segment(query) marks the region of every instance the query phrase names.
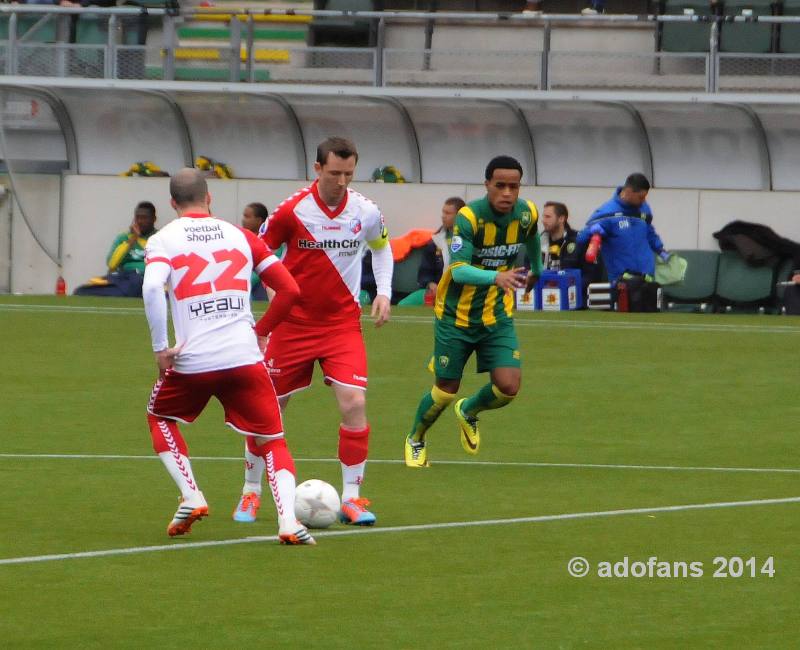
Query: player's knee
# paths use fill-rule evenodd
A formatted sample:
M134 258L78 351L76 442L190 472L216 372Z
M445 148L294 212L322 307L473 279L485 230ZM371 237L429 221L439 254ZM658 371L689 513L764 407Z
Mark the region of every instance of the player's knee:
M147 418L152 440L154 451L158 454L166 452L188 456L188 450L185 442L175 422L148 413Z
M520 378L509 378L498 381L493 381L493 385L497 392L499 391L502 395L512 400L518 393L521 386L521 382Z
M457 394L460 387L460 379L448 379L436 378L435 388L436 388L443 392L455 396Z
M437 385L434 385L431 391L431 395L434 402L436 404L442 408L445 408L455 400L457 396L457 392L458 388L452 391L448 391L444 390Z

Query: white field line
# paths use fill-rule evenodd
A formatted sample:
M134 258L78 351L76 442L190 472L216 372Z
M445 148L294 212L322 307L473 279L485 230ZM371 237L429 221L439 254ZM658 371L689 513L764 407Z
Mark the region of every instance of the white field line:
M733 323L679 323L663 321L644 321L638 322L620 321L589 321L560 318L529 318L519 315L515 320L515 325L523 327L558 327L584 329L612 329L681 331L751 333L773 333L800 334L800 327L787 325L757 325ZM33 312L57 312L79 314L120 315L143 315L143 307L109 307L41 305L7 303L0 305L0 311ZM395 313L390 320L401 323L422 324L432 324L434 317L407 315ZM363 320L371 320L366 315Z
M314 533L318 539L345 536L424 531L433 530L519 524L631 515L769 505L800 503L800 497L781 498L664 506L598 511L499 519L451 522L370 528L351 529ZM86 558L139 554L143 553L225 546L253 543L274 542L278 540L277 536L251 536L244 538L134 547L70 553L16 557L0 559L0 565L25 564Z
M741 467L689 466L626 464L566 463L507 461L435 460L432 465L450 465L484 467L557 468L642 470L667 471L725 472L764 473L779 473L800 474L800 468L763 468ZM0 459L67 459L112 460L160 460L157 455L82 454L45 454L23 453L0 453ZM192 456L191 461L210 461L243 462L243 457ZM295 462L339 463L337 458L294 458ZM369 459L368 463L403 465L404 461L397 459Z

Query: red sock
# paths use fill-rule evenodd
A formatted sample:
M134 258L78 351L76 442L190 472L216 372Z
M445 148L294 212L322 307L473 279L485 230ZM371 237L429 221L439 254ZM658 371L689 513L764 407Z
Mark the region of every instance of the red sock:
M341 425L339 431L339 438L338 457L343 464L349 466L360 464L366 461L368 453L368 442L370 430L369 424L362 429L350 429Z
M147 417L153 443L154 451L158 454L165 452L175 453L188 457L188 449L175 421L158 417L148 413Z
M268 462L267 454L272 453L272 473L282 469L286 469L296 476L295 466L290 452L283 437L269 441L259 446L253 436L247 436L246 443L249 451L253 454L265 459L265 462Z

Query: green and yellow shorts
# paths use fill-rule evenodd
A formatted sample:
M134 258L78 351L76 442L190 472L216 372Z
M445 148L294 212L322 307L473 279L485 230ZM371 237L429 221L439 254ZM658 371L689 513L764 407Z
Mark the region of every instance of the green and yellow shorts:
M513 321L504 320L489 328L482 326L467 328L456 327L453 323L436 319L434 323L434 353L429 366L437 378L448 379L458 379L462 377L465 364L472 353L476 352L478 373L488 372L496 368L509 367L520 367L520 351Z

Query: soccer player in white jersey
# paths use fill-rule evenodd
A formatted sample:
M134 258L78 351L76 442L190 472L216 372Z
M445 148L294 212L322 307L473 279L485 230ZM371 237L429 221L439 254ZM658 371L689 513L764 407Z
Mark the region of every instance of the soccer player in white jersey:
M293 460L285 442L279 405L262 356L268 334L285 317L300 295L293 277L255 234L209 215L210 199L206 182L199 169L182 169L170 182L171 203L179 217L147 241L143 294L146 314L159 373L148 404L148 421L155 449L181 492L181 503L167 529L169 536L188 534L194 522L208 515L208 506L193 473L186 444L176 422L192 423L214 395L223 405L226 424L246 437L249 452L264 461L278 516L280 541L287 544L314 544L314 540L294 516L295 476ZM253 270L277 292L268 313L255 326L249 303L250 279ZM168 345L165 285L169 287L169 299L176 340L174 348Z
M361 331L359 298L360 292L362 255L366 246L370 246L377 289L371 312L377 328L389 320L393 260L383 216L376 204L348 187L353 177L358 155L354 144L346 139L332 136L318 145L315 165L316 181L280 204L265 225L262 238L273 249L286 243L287 249L282 261L301 287L301 297L286 319L270 336L265 357L281 406L285 408L291 395L308 387L311 382L315 361L320 363L326 384L331 385L341 414L338 450L343 479L341 521L348 524L373 525L377 517L366 508L371 504L359 494L368 453L369 426L366 415L367 360ZM242 497L233 515L236 521L255 521L260 499L263 461L246 450L245 479Z

